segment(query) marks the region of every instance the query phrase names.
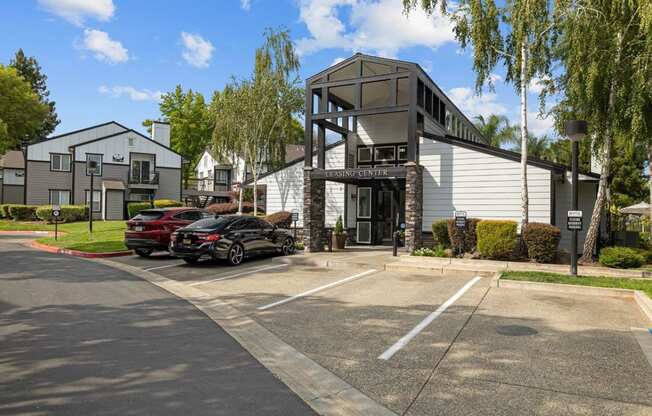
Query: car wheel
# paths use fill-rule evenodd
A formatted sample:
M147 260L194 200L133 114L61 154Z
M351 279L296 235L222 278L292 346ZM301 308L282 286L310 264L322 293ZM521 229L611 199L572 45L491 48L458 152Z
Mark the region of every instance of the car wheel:
M294 254L295 250L295 246L294 241L291 237L289 237L284 240L281 250L283 255L289 255Z
M239 244L233 244L229 250L227 260L230 265L235 266L241 264L244 258L244 251L243 247Z
M183 260L188 264L195 264L200 259L197 257L184 257Z
M143 248L139 248L134 250L137 255L143 257L148 257L152 254L153 250L154 249Z

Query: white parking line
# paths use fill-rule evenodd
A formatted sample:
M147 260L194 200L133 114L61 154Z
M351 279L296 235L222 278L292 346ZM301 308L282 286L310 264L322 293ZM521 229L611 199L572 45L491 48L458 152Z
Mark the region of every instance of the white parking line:
M283 267L287 267L287 264L278 264L280 265L267 266L251 269L237 273L210 280L206 281L193 282L188 286L194 286L211 283L225 280L261 271L273 269Z
M371 269L337 281L329 284L312 289L307 291L279 301L263 306L256 308L259 310L264 310L287 303L302 297L308 296L315 293L338 285L346 283L377 271L375 269Z
M142 270L146 271L150 271L162 269L179 266L185 264L183 263L174 263L176 264L171 264L167 265L154 267L145 268Z
M377 358L383 360L389 360L392 356L406 345L417 335L438 317L449 307L456 301L469 289L483 277L477 276L468 282L457 292L443 304L414 327L410 332L400 339L382 354Z

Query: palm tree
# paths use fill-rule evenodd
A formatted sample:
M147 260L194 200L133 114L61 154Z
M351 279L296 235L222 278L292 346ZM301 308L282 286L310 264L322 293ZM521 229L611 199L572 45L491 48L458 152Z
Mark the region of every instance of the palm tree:
M497 115L493 114L486 118L481 115L476 116L476 126L488 141L490 146L501 148L507 144L518 143L517 132L518 134L518 126L511 126L507 117L502 115Z
M528 134L528 156L540 159L547 159L550 152L550 145L551 141L546 135L538 137L532 134ZM520 142L518 142L516 148L517 151L520 152Z

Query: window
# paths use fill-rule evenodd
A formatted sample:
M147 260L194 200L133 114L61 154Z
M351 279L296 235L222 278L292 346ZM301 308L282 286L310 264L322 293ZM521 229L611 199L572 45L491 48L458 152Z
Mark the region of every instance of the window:
M439 120L442 125L446 125L446 116L447 112L445 104L443 101L440 101L439 110Z
M377 162L382 162L393 161L396 159L395 154L395 146L377 146L374 150L374 160Z
M213 179L213 172L212 170L208 170L208 179Z
M358 218L371 218L371 204L372 188L362 188L358 188L357 203L357 214Z
M102 166L102 158L103 158L101 154L86 154L87 162L89 161L93 161L97 162L98 169L96 174L95 172L96 177L97 176L102 176L103 167ZM90 176L90 171L87 167L87 173L86 171L87 176Z
M367 221L357 221L357 233L356 237L358 243L367 243L367 244L371 243L371 222Z
M70 204L70 191L66 190L49 190L49 201L51 205L66 205Z
M130 183L142 184L146 184L150 183L153 179L152 171L153 171L152 167L153 163L152 160L131 160L131 174Z
M102 193L98 190L94 190L93 193L93 200L92 211L95 212L101 212L101 199ZM85 204L88 205L90 201L90 191L86 189L85 194Z
M426 87L425 94L425 107L426 113L427 113L432 116L433 115L432 110L432 91L430 88Z
M417 87L417 103L420 107L424 107L424 90L425 86L421 80L418 80Z
M358 149L358 162L371 162L372 160L372 149L369 147L361 147L359 148Z
M50 156L50 171L57 171L70 172L71 156L70 154L59 154L52 153Z
M439 109L439 105L440 103L439 99L437 95L433 93L433 118L438 122L443 124L443 122L441 119L441 113Z
M206 217L202 211L196 211L192 210L194 211L186 211L181 213L174 217L182 220L191 221L197 221Z
M216 169L215 174L215 180L217 184L225 185L229 185L230 183L230 173L231 173L229 169Z
M398 159L401 160L407 160L407 145L399 145L398 148Z

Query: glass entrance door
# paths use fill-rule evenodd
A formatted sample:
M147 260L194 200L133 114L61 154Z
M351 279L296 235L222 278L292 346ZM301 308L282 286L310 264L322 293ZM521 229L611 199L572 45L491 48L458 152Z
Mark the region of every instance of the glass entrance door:
M396 221L395 214L394 191L390 190L381 190L378 191L378 211L377 209L378 216L376 220L377 225L376 229L377 235L377 241L387 242L391 242L394 229L394 225Z
M359 187L357 194L357 215L356 236L356 240L358 243L369 244L371 243L372 231L371 222L372 214L372 187Z

